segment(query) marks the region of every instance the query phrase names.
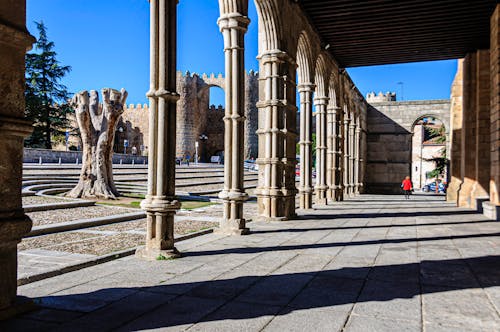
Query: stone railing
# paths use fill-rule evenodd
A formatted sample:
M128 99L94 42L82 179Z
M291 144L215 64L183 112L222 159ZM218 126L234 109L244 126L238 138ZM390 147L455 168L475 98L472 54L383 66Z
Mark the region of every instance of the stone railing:
M43 164L66 163L81 164L82 158L82 151L60 151L44 149L24 148L23 159L23 163L34 163ZM147 164L148 157L129 154L123 154L113 153L113 164Z

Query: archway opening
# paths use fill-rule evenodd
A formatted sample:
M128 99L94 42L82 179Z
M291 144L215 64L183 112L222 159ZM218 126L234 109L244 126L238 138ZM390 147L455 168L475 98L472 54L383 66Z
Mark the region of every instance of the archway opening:
M431 115L418 118L414 123L412 129L413 136L412 139L412 150L411 173L414 188L420 189L425 192L445 193L448 181L448 167L447 134L443 121Z

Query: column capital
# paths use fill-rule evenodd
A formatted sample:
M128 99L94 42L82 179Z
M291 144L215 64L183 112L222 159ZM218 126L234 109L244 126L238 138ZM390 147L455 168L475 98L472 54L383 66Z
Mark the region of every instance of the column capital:
M12 117L4 115L0 115L0 135L3 136L3 135L10 136L26 137L32 133L33 129L31 121L27 120L23 118Z
M268 50L263 53L258 55L257 58L263 64L265 64L271 62L275 62L282 63L287 62L295 65L296 63L294 59L287 53L278 49L274 49L276 50Z
M37 40L33 36L29 34L29 32L24 29L18 29L4 24L0 22L0 44L4 44L26 51L30 50L32 48L32 44Z
M297 89L299 93L302 92L313 92L316 86L314 83L313 83L307 82L309 83L301 83L297 85Z
M221 15L218 19L217 23L221 31L228 29L234 29L246 32L250 21L248 17L241 14L237 12L233 13L229 13Z
M328 104L329 98L325 96L314 97L314 104L317 105L326 105Z

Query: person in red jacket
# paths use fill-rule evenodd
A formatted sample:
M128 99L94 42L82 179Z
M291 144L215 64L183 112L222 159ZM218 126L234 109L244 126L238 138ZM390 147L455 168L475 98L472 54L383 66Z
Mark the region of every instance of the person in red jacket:
M401 186L405 194L405 198L408 199L409 199L411 192L413 189L412 183L410 179L410 176L406 176L404 180L402 182Z

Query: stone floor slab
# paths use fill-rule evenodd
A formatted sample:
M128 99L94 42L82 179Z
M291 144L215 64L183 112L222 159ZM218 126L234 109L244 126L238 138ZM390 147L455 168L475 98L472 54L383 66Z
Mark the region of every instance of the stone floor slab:
M76 331L81 330L155 330L275 331L500 331L499 313L500 301L500 225L468 210L455 208L438 197L414 195L409 203L398 196L362 195L351 199L309 211L302 211L299 219L283 222L250 222L252 233L242 237L230 237L211 234L177 243L184 257L170 261L145 262L131 256L19 287L19 294L33 297L42 305L40 310L0 324L0 330L34 330L38 322L40 330ZM34 260L29 268L35 270L38 264Z

